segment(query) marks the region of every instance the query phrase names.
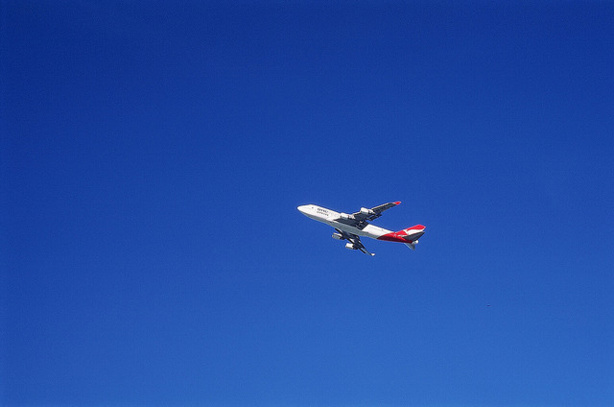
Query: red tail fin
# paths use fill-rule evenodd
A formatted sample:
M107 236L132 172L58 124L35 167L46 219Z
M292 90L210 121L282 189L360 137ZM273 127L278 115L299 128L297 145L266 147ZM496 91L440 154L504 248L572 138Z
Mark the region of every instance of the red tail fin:
M398 242L407 243L411 243L415 242L424 234L425 226L421 225L417 225L395 232L389 233L378 238L380 240L394 241Z
M396 233L402 234L403 233L406 235L412 235L419 232L424 232L426 226L418 224L408 228L402 230Z
M403 239L411 243L416 241L423 235L424 235L425 226L421 225L416 225L409 228L404 229L401 231L397 232Z

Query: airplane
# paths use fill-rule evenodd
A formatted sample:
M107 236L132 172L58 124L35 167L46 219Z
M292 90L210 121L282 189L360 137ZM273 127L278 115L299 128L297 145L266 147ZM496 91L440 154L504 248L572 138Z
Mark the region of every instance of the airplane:
M397 242L403 243L414 251L419 238L424 234L425 226L419 224L396 232L367 223L381 216L382 212L400 204L400 201L386 203L370 208L363 207L357 212L350 214L337 212L317 205L311 204L303 205L296 207L300 212L306 216L317 221L327 224L333 227L336 232L331 236L335 239L340 240L347 240L345 247L351 250L359 250L364 253L372 256L376 255L367 250L360 240L360 236L364 236L378 240Z

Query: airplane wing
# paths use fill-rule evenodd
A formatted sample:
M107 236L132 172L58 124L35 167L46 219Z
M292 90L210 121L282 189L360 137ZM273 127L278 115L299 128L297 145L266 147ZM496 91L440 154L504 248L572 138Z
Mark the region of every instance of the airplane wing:
M373 220L381 216L381 213L386 210L398 205L402 202L398 201L394 202L391 202L379 205L374 207L370 209L362 207L361 210L357 212L352 214L351 217L359 222L370 220Z
M354 246L353 248L371 256L374 256L375 254L368 251L362 243L359 236L343 231L339 229L335 229L338 233L342 235L343 239L348 240Z

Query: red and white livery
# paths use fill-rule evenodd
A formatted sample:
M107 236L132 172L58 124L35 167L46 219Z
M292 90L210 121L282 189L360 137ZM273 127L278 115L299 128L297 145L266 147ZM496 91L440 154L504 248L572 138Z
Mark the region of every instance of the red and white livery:
M424 234L425 226L421 225L416 225L396 232L373 225L367 222L380 217L382 212L395 206L401 204L400 200L376 206L370 209L363 207L359 211L352 214L341 213L312 204L298 206L298 210L306 216L317 221L330 225L337 231L331 237L340 240L347 240L348 242L345 247L352 250L359 250L366 254L373 256L375 254L368 252L360 240L360 236L365 236L373 239L387 241L403 243L411 249L414 250L419 238Z

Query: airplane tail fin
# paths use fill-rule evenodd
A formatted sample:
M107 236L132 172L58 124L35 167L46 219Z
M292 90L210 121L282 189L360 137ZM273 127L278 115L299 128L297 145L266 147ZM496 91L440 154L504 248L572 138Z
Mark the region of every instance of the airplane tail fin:
M418 239L424 234L425 226L421 225L414 225L414 226L407 228L397 232L396 234L408 243L405 243L410 249L415 250L415 246L418 242Z
M378 240L382 240L389 241L398 242L406 244L410 249L414 250L419 238L424 234L425 226L421 225L414 225L414 226L401 230L397 232L392 232L379 237L378 236Z

